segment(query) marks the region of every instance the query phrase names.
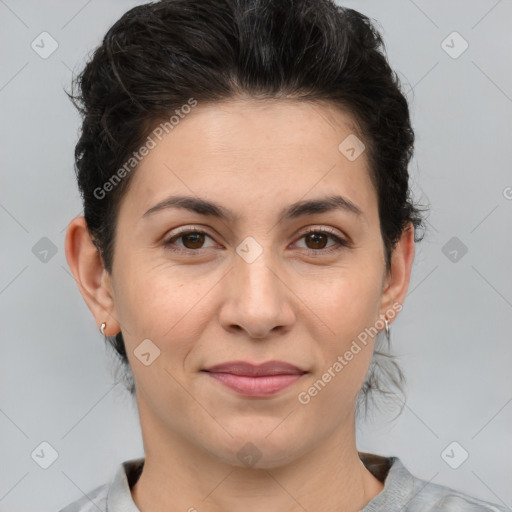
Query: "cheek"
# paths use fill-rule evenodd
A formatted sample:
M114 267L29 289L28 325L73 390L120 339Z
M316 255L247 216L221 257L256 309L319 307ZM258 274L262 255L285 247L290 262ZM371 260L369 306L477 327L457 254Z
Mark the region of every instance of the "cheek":
M314 313L329 327L322 330L321 341L317 345L319 364L316 369L314 377L303 390L312 401L311 405L319 410L330 407L335 415L346 413L346 405L354 400L364 381L372 358L375 341L373 327L378 317L381 295L381 270L375 259L370 261L362 258L359 263L338 269L324 282L324 286L315 285Z
M300 391L299 403L322 415L325 411L330 410L330 420L325 419L325 428L331 425L330 421L340 421L341 417L349 413L350 409L346 404L352 404L363 385L373 354L375 340L372 328L377 320L380 301L380 288L374 283L379 282L380 276L375 272L357 273L352 270L332 281L326 293L317 297L317 307L314 311L320 318L325 319L329 335L323 334L317 344L317 359L319 363L313 376Z
M361 261L361 264L348 266L336 269L326 278L317 280L313 279L308 279L308 295L305 288L301 293L303 297L308 297L305 302L311 305L312 309L325 324L338 347L341 341L347 341L352 337L356 336L367 327L374 324L378 317L381 295L381 289L380 285L382 276L378 266L374 263Z
M167 261L156 265L149 261L134 261L125 260L125 265L118 273L119 279L116 291L116 308L121 324L126 332L124 339L132 350L144 339L149 338L163 351L168 350L167 346L171 341L173 353L178 361L180 352L187 352L192 342L205 327L208 317L206 310L210 301L205 300L209 290L217 280L206 276L199 278L194 275L194 270L178 269Z

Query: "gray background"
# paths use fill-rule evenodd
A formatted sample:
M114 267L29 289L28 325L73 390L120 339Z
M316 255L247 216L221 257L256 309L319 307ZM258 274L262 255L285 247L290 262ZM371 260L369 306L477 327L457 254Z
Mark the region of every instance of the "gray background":
M398 455L413 474L426 480L453 487L484 499L512 507L512 371L512 273L510 269L512 248L512 70L512 1L475 1L366 0L342 2L379 21L390 59L408 92L417 139L415 156L410 169L417 199L431 204L429 231L417 250L409 294L392 331L392 341L408 380L406 407L397 421L382 413L358 428L358 449L386 455ZM112 359L69 272L64 252L65 229L70 219L82 212L73 172L73 151L80 120L63 91L115 19L138 2L114 0L22 1L0 0L0 135L2 140L0 206L2 261L0 279L1 333L0 462L0 511L56 510L109 479L120 462L143 454L136 409L121 384L114 385ZM58 459L47 469L40 468L30 455L45 440L58 452ZM49 32L60 46L44 60L30 46L43 30ZM441 42L456 30L470 45L457 59L447 54ZM458 442L450 460L457 460L464 449L470 457L455 470L446 463L441 454L452 441ZM57 253L48 252L46 263L36 256L43 236L52 241ZM447 41L452 53L461 49L461 40Z

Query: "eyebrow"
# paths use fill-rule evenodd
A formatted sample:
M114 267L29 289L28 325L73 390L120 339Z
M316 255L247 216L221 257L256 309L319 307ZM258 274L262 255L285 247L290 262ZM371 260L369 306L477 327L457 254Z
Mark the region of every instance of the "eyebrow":
M340 210L359 216L363 215L363 211L355 204L350 200L340 195L336 195L318 199L299 201L290 205L282 210L278 215L279 222L298 218L302 216L333 211ZM208 216L227 221L234 221L238 217L232 212L226 208L214 202L199 198L190 196L170 196L153 206L142 215L142 219L152 214L165 209L174 208L187 210L204 216Z

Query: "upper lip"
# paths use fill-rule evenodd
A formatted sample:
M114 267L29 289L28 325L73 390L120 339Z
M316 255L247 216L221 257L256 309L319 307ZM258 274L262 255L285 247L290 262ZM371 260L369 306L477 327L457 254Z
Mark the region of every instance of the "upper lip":
M242 361L232 361L213 366L205 369L204 371L215 373L228 373L236 375L249 376L257 376L302 374L306 373L306 371L286 362L278 361L268 361L261 364L254 364Z

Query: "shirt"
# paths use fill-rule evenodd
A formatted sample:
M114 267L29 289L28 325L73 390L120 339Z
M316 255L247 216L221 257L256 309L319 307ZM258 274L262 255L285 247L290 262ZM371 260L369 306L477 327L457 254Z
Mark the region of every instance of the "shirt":
M366 504L360 512L506 512L510 509L468 495L446 486L428 482L412 475L397 456L386 457L358 451L360 458L367 469L385 485L382 491ZM144 458L127 460L120 464L110 484L103 484L58 512L140 512L133 500L130 491L142 472Z

